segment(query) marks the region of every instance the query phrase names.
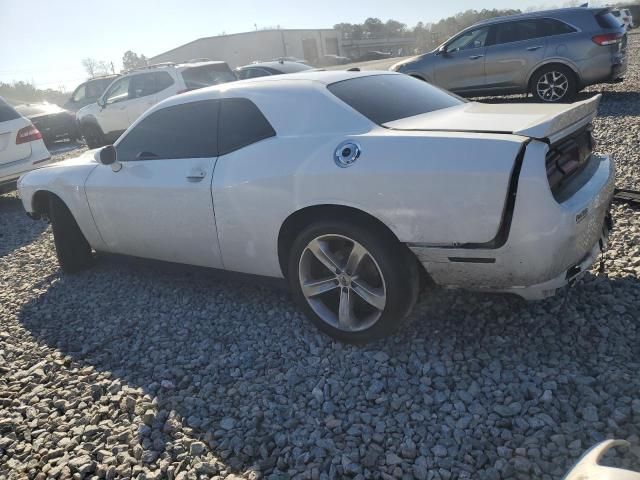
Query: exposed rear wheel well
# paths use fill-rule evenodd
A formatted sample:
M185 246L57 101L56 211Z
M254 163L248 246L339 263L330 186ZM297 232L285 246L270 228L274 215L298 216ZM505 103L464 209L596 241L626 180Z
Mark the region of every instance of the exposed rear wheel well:
M301 231L309 225L320 220L331 219L345 219L377 232L388 237L393 241L400 243L396 235L382 222L370 214L356 208L339 205L315 205L296 211L286 219L280 229L278 240L278 257L282 273L286 278L288 270L289 253L295 239ZM428 277L424 268L416 258L421 274L421 280Z

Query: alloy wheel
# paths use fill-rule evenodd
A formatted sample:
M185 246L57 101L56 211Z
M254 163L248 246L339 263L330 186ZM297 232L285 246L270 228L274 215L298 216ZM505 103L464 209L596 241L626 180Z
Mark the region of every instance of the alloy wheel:
M569 86L569 81L564 73L557 71L550 71L541 76L538 80L536 87L539 98L545 101L552 102L561 100L567 93Z
M300 258L299 265L299 281L302 292L313 311L326 323L339 330L351 332L365 330L375 324L381 317L386 305L386 287L382 272L377 262L366 248L356 241L345 236L331 234L317 237L308 243Z

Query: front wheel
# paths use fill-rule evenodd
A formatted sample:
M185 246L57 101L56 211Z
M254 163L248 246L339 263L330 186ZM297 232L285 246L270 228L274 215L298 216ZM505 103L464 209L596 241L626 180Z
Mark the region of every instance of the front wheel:
M104 146L107 143L104 135L100 127L92 123L86 123L82 125L82 134L86 142L89 149L92 149Z
M575 97L577 90L575 75L573 71L569 68L561 65L551 65L542 68L535 73L531 81L531 90L534 97L537 101L549 103L554 103L571 102Z
M87 268L91 265L92 259L92 255L91 248L70 211L63 201L56 197L51 195L49 207L49 215L51 222L54 237L54 241L59 264L63 271L70 273L76 272Z
M296 300L311 321L322 331L339 340L351 343L365 343L385 337L400 327L414 306L418 294L419 276L416 260L409 251L387 232L357 222L323 221L309 226L300 233L294 242L289 259L288 277Z

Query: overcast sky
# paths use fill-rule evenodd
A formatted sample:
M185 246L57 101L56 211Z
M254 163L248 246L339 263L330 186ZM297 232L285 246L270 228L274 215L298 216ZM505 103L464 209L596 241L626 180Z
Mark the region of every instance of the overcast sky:
M7 82L18 80L33 81L39 88L57 88L62 85L70 89L87 77L80 61L86 56L115 63L116 72L120 69L123 52L130 49L149 57L201 37L254 30L254 24L261 28L278 25L282 28L328 28L339 22L361 23L368 17L377 17L385 21L391 17L413 27L418 21L431 22L470 8L522 8L551 5L553 1L517 0L451 0L445 1L407 0L320 0L313 2L302 0L237 0L230 2L211 0L112 0L106 1L80 0L0 0L2 15L2 26L0 30L0 81Z

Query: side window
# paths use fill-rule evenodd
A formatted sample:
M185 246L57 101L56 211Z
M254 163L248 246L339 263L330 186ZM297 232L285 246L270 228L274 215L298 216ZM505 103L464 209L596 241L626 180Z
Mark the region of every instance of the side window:
M125 77L116 81L109 89L105 96L105 103L110 104L119 102L127 100L129 95L129 88L130 82L132 77Z
M75 102L79 102L83 100L85 97L86 86L83 84L78 87L75 91L72 96L72 100Z
M495 36L495 44L503 44L527 40L543 36L539 30L537 20L522 20L524 21L507 22L499 24L495 26L496 31Z
M540 32L540 36L551 36L564 34L569 33L573 33L577 31L576 29L569 25L561 21L547 18L538 21L538 27Z
M155 111L145 118L123 137L116 145L118 160L125 161L191 158L207 158L217 156L217 130L220 100L206 100L171 106Z
M101 95L105 88L101 88L101 81L94 81L86 83L86 98L92 99L96 99Z
M221 100L219 135L219 154L223 155L262 140L276 135L276 132L255 104L248 99L240 98L229 98Z
M489 27L485 27L469 31L458 37L447 45L447 52L453 52L457 51L483 47L485 46L489 30Z
M161 72L154 72L155 79L156 83L156 92L159 92L165 89L174 84L174 80L169 73L163 71Z

